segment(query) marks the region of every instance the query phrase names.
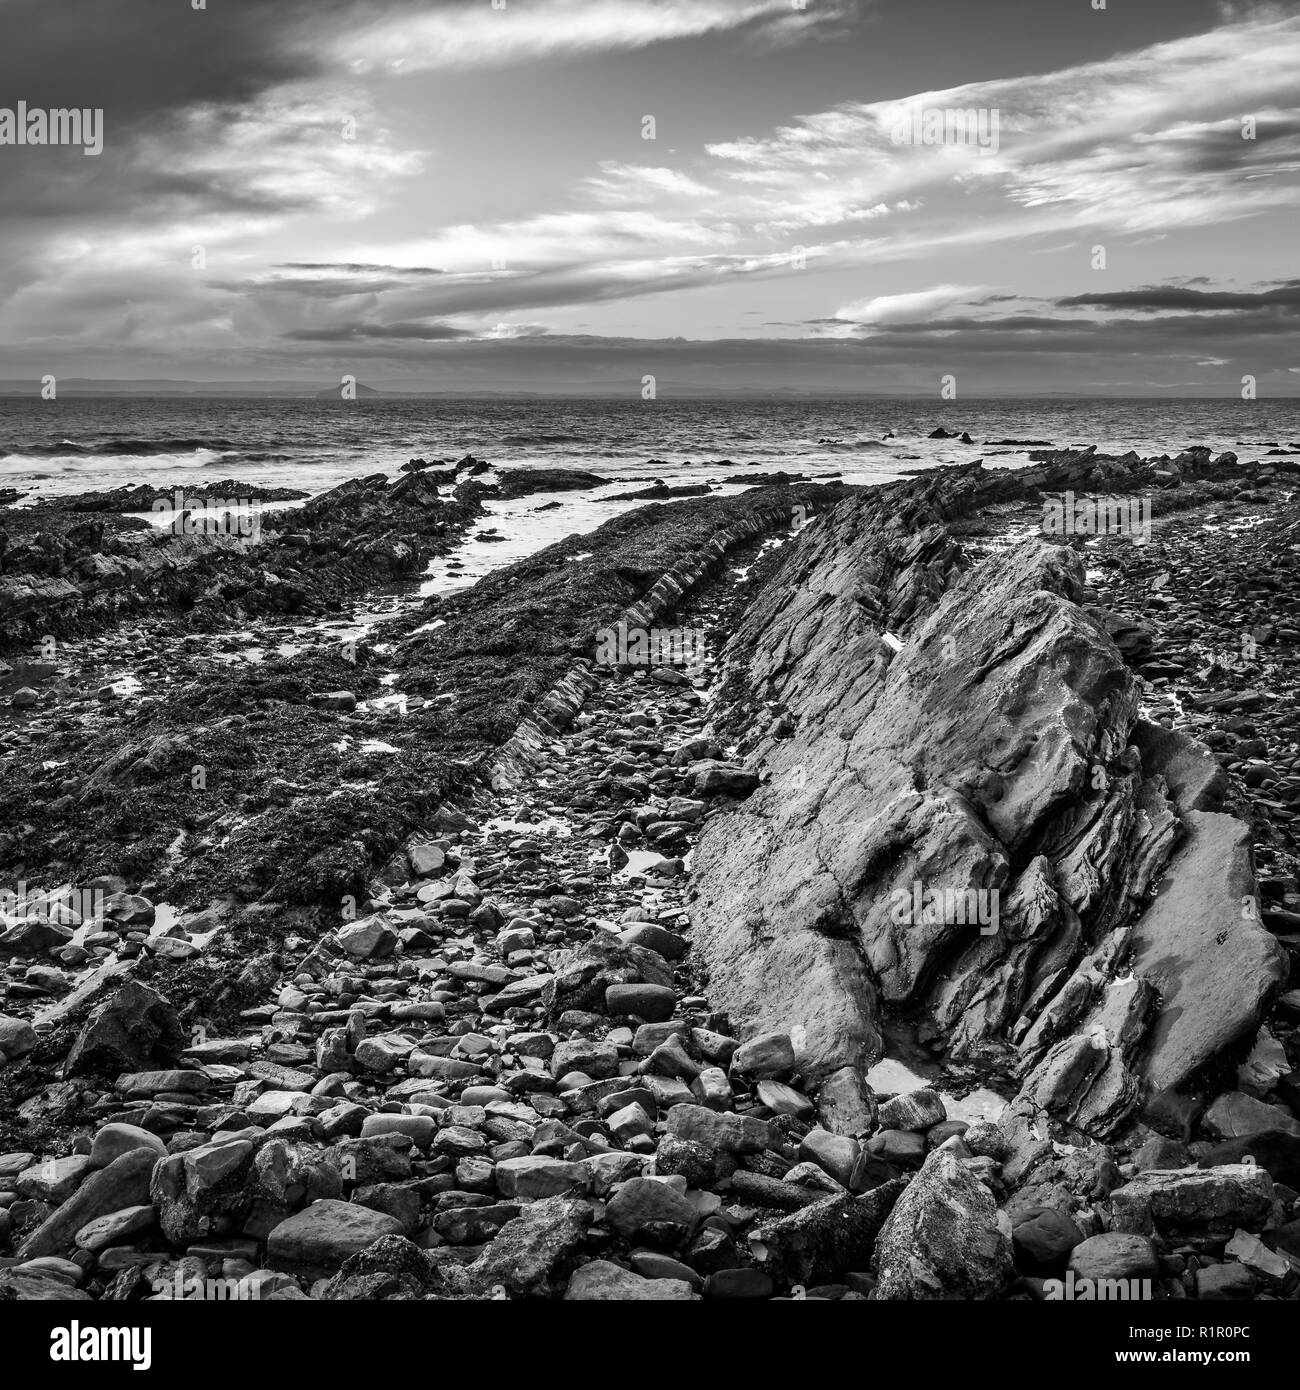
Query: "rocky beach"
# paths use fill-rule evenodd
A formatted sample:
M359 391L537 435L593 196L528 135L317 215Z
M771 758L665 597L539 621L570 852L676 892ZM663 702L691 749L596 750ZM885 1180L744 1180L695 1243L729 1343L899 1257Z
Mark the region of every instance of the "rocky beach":
M858 1301L1095 1299L1288 1301L1300 1297L1300 997L1287 983L1300 942L1300 459L1189 446L1148 457L1035 445L1024 466L960 463L873 487L750 473L746 490L630 484L616 516L442 593L421 594L418 578L494 537L494 499L558 513L594 481L579 469L499 469L471 455L358 478L306 498L230 482L208 492L259 502L255 536L228 521L154 528L129 516L176 495L166 483L8 507L0 522L0 1301Z

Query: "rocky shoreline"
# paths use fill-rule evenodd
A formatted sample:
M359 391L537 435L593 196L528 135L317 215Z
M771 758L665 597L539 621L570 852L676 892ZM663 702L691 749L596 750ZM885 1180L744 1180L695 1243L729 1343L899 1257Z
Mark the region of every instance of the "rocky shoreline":
M0 1298L135 1301L152 1298L693 1300L1091 1299L1097 1281L1134 1281L1150 1300L1295 1298L1300 1287L1300 1008L1285 982L1300 936L1296 833L1300 772L1297 465L1195 451L1147 460L1048 451L1028 471L957 467L872 490L778 483L748 494L639 508L448 598L392 613L349 664L319 645L202 691L212 659L201 651L175 689L123 714L51 675L38 720L5 732L4 857L35 883L106 894L102 917L76 926L12 920L0 943L10 962L0 1012ZM418 504L423 534L447 544L474 519L473 481L444 502L428 469L372 489L359 528L387 545ZM1148 498L1151 539L1041 536L1045 503L1066 495ZM616 624L705 634L698 667L594 663L593 631ZM898 917L917 886L995 896L996 922ZM325 750L380 737L401 750L395 775ZM196 765L231 769L198 817L178 774ZM910 1060L921 1085L873 1082L881 1057ZM1009 1102L997 1120L962 1117L977 1086Z

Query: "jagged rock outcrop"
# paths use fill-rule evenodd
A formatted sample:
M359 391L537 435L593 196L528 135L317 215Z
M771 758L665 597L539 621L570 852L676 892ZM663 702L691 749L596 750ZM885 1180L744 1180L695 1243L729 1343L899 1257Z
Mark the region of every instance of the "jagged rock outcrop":
M1244 825L1215 810L1223 776L1205 748L1139 718L1137 682L1097 613L1086 611L1080 554L1032 535L970 566L942 520L961 512L978 480L962 478L843 502L800 537L755 599L727 651L723 695L734 733L748 727L749 763L766 783L732 812L711 820L695 851L695 926L715 1001L756 1032L785 1026L797 1040L802 1072L817 1079L878 1057L882 1008L935 1023L953 1060L993 1062L1019 1075L1027 1103L1096 1137L1112 1134L1145 1102L1184 1083L1227 1045L1250 1031L1287 968L1280 947L1248 908L1255 894Z

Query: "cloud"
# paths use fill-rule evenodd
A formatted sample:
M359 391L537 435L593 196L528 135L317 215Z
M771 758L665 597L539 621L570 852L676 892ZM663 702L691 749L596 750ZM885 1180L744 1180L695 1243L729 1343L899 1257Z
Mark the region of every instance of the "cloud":
M1259 291L1208 291L1179 286L1149 286L1132 290L1082 294L1056 300L1063 307L1093 306L1147 313L1186 311L1201 313L1218 313L1230 310L1274 307L1288 312L1300 309L1300 280L1294 280Z
M640 202L665 195L693 198L716 196L716 190L676 170L604 160L600 165L600 173L587 179L587 186L599 201L615 203Z
M1063 70L911 94L905 100L849 103L801 117L769 135L708 144L712 180L741 189L757 185L807 211L811 223L828 181L846 204L889 202L927 190L950 195L956 188L983 197L993 212L982 220L978 236L989 241L1071 226L1084 209L1090 226L1134 233L1235 220L1300 202L1300 99L1294 75L1300 56L1300 15L1267 12L1211 31ZM999 113L998 149L895 144L895 121L917 108Z
M379 340L431 342L460 339L474 336L470 331L442 323L406 323L375 324L351 323L311 329L307 328L289 331L283 335L287 340L337 342L373 339Z
M544 4L509 3L499 10L483 0L470 4L408 6L374 20L360 4L329 36L324 50L333 64L363 73L378 68L394 73L500 67L598 52L639 49L660 43L751 27L766 40L793 42L840 18L844 6L831 0L818 0L803 11L793 11L790 0L545 0Z
M911 323L928 318L982 293L982 287L942 284L926 290L887 296L881 296L846 305L835 311L834 319L862 326L874 326L898 323Z
M44 355L85 345L188 353L453 351L486 340L519 346L563 337L564 311L677 294L683 326L726 332L749 309L793 332L840 340L846 354L879 344L924 356L944 334L952 351L1127 353L1130 342L1172 351L1181 334L1191 366L1262 344L1284 349L1300 282L1248 287L1188 276L1099 294L1068 294L1081 280L1046 286L1047 257L1035 264L1034 297L987 295L974 281L1006 282L1009 259L1114 234L1150 239L1273 213L1272 228L1300 204L1300 15L1255 10L1214 30L1085 64L815 111L748 137L689 144L695 123L653 164L617 157L525 169L511 165L510 121L529 120L548 67L589 55L624 53L710 34L770 44L826 37L856 3L814 0L801 12L787 0L515 0L500 11L485 0L276 0L219 0L221 14L194 12L180 0L62 0L56 17L45 0L9 0L0 85L39 104L105 104L107 145L102 159L5 159L0 249L0 339ZM472 191L457 164L473 141L439 152L413 113L425 88L449 103L460 71L468 123L484 69L530 65L519 106L483 114L484 147L504 153ZM896 145L891 137L897 113L918 105L999 111L998 149ZM951 264L899 281L880 274L891 263ZM1220 265L1229 251L1207 238L1191 249ZM655 332L668 314L664 306L628 322ZM190 268L194 244L208 249L211 273ZM755 287L743 310L728 286ZM733 119L719 95L713 121Z

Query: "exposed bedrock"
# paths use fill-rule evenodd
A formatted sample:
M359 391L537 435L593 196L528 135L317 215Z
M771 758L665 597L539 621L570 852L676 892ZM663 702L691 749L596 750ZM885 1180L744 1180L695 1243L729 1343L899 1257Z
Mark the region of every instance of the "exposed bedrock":
M1139 717L1137 684L1096 609L1085 609L1083 561L1075 551L1029 537L970 567L942 521L952 498L930 491L848 499L790 543L779 569L764 583L727 650L722 725L752 731L742 741L765 782L751 797L708 824L694 858L696 939L709 968L713 1001L754 1032L791 1030L804 1072L817 1079L876 1059L884 1010L937 1024L951 1060L993 1064L1019 1078L1023 1099L1097 1138L1109 1135L1250 1030L1286 972L1285 955L1258 919L1247 827L1218 810L1224 778L1208 749Z

